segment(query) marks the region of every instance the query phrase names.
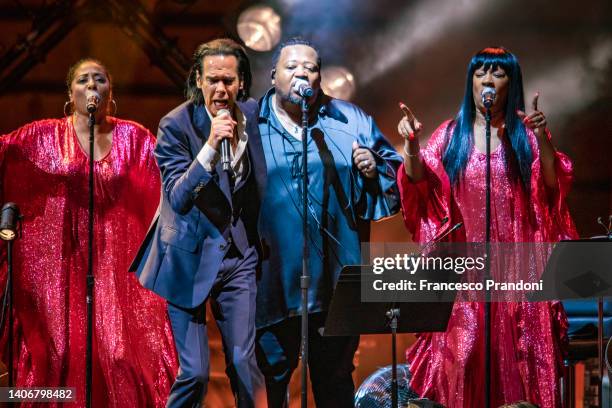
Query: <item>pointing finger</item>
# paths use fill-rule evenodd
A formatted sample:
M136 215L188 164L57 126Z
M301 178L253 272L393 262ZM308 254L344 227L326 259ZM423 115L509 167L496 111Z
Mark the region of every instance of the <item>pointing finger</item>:
M415 130L415 126L416 118L408 106L401 102L399 102L399 106L402 111L403 111L405 116L409 123L410 127L414 130Z
M409 107L404 104L403 102L399 102L399 106L408 120L413 121L415 118L414 114L412 112Z
M532 107L534 111L536 111L538 110L538 106L539 92L536 92L536 93L533 99L532 103Z

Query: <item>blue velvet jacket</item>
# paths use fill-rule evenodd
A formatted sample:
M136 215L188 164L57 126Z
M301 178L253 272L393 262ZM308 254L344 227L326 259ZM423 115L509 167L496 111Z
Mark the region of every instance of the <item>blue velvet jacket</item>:
M141 284L176 305L186 308L193 308L201 304L207 297L215 280L222 261L230 246L226 238L232 215L236 210L227 174L222 170L220 160L213 172L207 172L195 158L208 137L211 123L203 105L185 102L173 110L160 121L155 152L163 184L160 206L130 270L135 271ZM251 190L244 206L240 208L240 217L244 222L250 245L258 246L257 222L261 197L265 188L265 164L257 123L258 106L254 99L236 103L247 119L246 130L249 136L247 145L250 167L249 180L242 185L249 186L255 184L256 188Z

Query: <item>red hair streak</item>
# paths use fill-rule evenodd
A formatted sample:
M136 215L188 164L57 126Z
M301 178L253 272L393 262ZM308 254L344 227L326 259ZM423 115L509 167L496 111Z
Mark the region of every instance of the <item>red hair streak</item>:
M499 47L490 47L482 50L481 53L486 53L490 54L499 55L505 54L508 52L504 49Z

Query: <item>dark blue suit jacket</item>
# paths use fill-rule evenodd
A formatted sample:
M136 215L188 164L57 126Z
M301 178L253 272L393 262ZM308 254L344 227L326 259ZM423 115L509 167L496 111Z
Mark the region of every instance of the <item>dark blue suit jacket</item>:
M229 179L219 162L214 172L208 173L195 158L209 135L211 123L204 106L197 106L190 102L186 102L174 109L160 121L155 152L162 179L162 194L160 206L130 270L135 271L141 284L176 305L187 308L197 307L206 299L216 278L221 263L230 245L223 236L229 226L233 211ZM248 134L247 150L250 164L249 183L256 183L256 196L250 197L247 203L236 216L240 216L244 223L251 244L258 246L257 221L261 199L265 190L266 166L258 128L258 105L253 99L237 104L246 119L246 130Z

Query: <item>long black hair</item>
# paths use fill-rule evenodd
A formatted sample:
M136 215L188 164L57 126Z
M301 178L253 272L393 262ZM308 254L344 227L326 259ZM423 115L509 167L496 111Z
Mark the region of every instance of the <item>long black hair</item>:
M490 47L480 51L473 56L468 66L464 98L459 111L455 119L456 124L443 158L443 164L452 184L457 182L462 175L474 144L473 127L476 109L473 98L473 74L479 68L485 69L501 67L509 77L509 87L505 109L505 129L511 145L523 185L528 188L531 175L532 153L524 124L515 111L519 110L524 111L524 95L521 68L515 55L505 48L501 47Z
M204 57L216 55L232 55L236 57L238 64L238 73L243 85L239 91L237 97L238 100L243 101L249 97L252 78L249 59L244 48L239 44L233 40L228 38L222 38L203 43L198 46L193 55L192 66L190 70L186 84L185 93L186 98L195 104L200 105L204 104L204 100L201 89L197 85L197 76L203 76L202 65Z

